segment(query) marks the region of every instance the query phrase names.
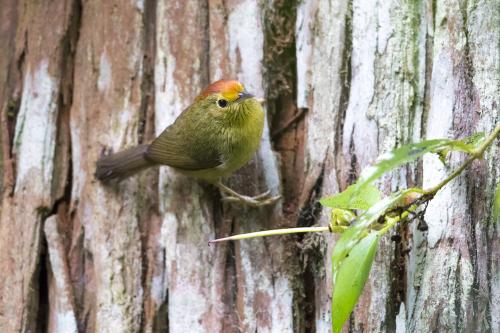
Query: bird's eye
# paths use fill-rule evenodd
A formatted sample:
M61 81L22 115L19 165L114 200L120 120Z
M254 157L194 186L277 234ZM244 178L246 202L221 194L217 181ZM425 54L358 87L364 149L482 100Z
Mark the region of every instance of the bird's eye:
M217 101L217 105L222 108L226 107L228 105L228 101L224 99L220 99Z

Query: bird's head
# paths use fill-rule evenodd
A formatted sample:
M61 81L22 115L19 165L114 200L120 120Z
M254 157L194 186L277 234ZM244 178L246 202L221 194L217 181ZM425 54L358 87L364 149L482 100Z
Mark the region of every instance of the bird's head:
M197 97L195 102L203 104L203 106L207 108L209 112L218 118L225 120L231 123L237 123L244 122L246 118L257 112L263 112L260 103L252 94L248 93L242 84L235 80L220 80L211 84L202 91Z

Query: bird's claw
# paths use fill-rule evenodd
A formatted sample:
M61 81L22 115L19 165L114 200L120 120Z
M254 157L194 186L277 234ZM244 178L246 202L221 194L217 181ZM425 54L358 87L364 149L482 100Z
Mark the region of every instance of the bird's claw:
M255 196L250 196L242 195L238 196L229 195L222 198L223 201L228 202L240 203L248 205L252 207L260 207L275 204L282 196L270 196L271 192L270 190L267 191Z
M268 190L262 193L255 196L249 198L252 198L256 200L264 199L265 198L269 198L270 194L271 194L271 190L269 188Z
M249 196L243 195L226 186L219 181L216 185L220 190L222 194L222 200L226 202L240 203L246 205L253 207L260 207L275 204L282 196L275 196L271 197L271 189L265 192L255 196Z

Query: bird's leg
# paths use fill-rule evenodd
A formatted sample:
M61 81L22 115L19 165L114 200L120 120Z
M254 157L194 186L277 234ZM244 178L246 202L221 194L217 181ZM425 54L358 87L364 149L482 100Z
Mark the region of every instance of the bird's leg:
M219 181L215 184L220 190L228 196L223 196L223 200L229 202L237 202L248 205L254 207L261 207L267 205L271 205L277 202L281 197L279 196L270 197L271 191L269 190L253 197L249 196L243 195L226 186Z

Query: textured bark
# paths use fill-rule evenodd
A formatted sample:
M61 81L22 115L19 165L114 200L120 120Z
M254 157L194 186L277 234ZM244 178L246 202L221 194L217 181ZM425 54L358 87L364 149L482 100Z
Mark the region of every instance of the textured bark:
M207 240L231 234L284 227L327 225L330 211L322 209L317 199L346 188L379 155L402 144L428 138L463 137L479 131L489 132L499 122L500 34L496 1L412 1L320 0L96 1L0 1L0 162L2 200L0 216L0 332L329 332L332 288L330 255L337 237L329 234L256 239L208 247ZM441 191L429 205L425 215L428 231L419 231L417 222L397 227L401 242L383 238L366 288L344 331L367 332L425 332L429 331L500 332L500 244L497 225L491 216L492 195L500 177L500 155L497 141L484 158ZM150 141L175 119L205 85L222 77L240 79L249 91L266 100L267 122L260 150L252 161L224 182L244 194L257 194L269 188L284 198L276 207L253 209L223 203L215 187L180 175L167 167L149 170L118 184L104 186L94 179L95 161L102 154ZM384 176L377 184L386 192L411 186L431 187L465 159L462 154L452 154L444 167L434 155Z
M0 291L2 298L0 305L0 330L5 331L35 331L43 326L44 320L36 320L43 301L38 296L46 287L41 284L44 262L39 259L44 250L41 226L58 198L58 192L55 184L64 182L57 178L63 179L66 175L57 163L56 144L59 140L58 118L64 107L65 90L64 85L65 71L65 53L74 9L70 1L61 1L48 3L27 1L16 4L8 1L5 5L13 21L6 31L16 31L15 46L10 52L9 62L5 61L7 76L3 100L2 130L8 135L2 135L4 154L4 188L2 204L0 232L0 265L2 272ZM50 26L45 23L45 17L55 12L59 13ZM10 153L15 156L15 175L11 174ZM57 150L63 153L67 146L59 145ZM19 105L19 109L9 107L10 101L17 101L11 105ZM15 121L8 118L15 116Z

